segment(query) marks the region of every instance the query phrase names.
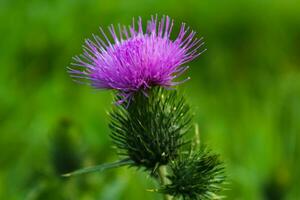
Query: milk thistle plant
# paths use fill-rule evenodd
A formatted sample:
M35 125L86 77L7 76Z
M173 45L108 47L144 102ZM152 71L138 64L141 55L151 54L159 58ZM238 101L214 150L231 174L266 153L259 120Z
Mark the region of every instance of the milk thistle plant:
M68 69L72 78L76 81L88 84L97 89L107 89L115 91L115 103L109 115L111 120L109 125L111 132L110 137L121 159L115 162L82 169L64 175L69 176L100 171L112 168L124 166L131 166L137 169L142 169L158 182L159 186L151 191L162 193L166 200L175 199L194 200L207 199L218 199L223 198L219 194L223 187L225 177L223 165L218 155L212 153L204 147L198 145L198 135L189 138L187 133L191 131L192 119L190 109L183 96L179 94L174 87L184 82L190 78L177 80L188 68L185 64L202 54L201 48L203 44L202 38L196 38L196 33L183 23L176 38L172 41L171 36L174 21L169 17L164 16L160 19L152 16L148 23L145 31L140 17L136 23L133 19L132 25L128 27L119 25L117 32L112 24L109 28L110 36L106 35L102 28L100 28L101 36L93 35L93 39L87 39L83 48L83 54L73 57L74 61Z

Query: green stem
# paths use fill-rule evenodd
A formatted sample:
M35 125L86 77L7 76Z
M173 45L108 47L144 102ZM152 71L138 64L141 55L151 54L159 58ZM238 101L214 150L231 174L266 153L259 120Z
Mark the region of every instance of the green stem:
M162 186L168 184L168 180L166 176L167 176L167 170L166 166L160 166L158 169L158 173L160 180ZM172 197L169 195L165 194L164 196L164 200L172 200Z

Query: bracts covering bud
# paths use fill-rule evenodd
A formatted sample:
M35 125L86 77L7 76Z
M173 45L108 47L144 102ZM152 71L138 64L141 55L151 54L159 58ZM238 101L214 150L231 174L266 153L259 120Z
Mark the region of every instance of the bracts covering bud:
M224 164L220 161L219 156L210 152L207 149L203 148L196 152L192 152L192 151L184 153L184 152L176 159L170 163L170 169L171 173L167 177L170 181L170 183L162 187L161 192L186 200L201 200L220 199L224 197L219 195L218 193L223 190L223 185L225 180L224 169Z
M117 106L111 113L111 121L110 125L112 141L118 149L121 155L128 157L134 161L134 166L143 167L152 171L161 165L165 165L178 156L180 147L187 143L183 138L190 128L191 115L189 112L189 107L182 96L179 96L175 90L170 91L157 87L150 90L147 97L141 92L134 95L128 107L126 107L126 103Z

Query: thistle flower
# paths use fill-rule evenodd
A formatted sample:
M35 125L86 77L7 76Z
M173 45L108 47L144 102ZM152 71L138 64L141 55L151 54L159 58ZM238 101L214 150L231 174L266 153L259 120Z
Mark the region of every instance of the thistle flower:
M75 57L69 72L76 81L87 83L97 89L110 89L117 91L116 100L119 104L110 113L111 120L109 126L111 130L110 136L122 159L118 161L80 169L63 176L70 176L94 172L101 172L105 170L123 166L133 166L144 169L160 182L160 188L153 190L163 193L168 200L170 196L186 200L215 199L222 197L216 195L221 189L225 178L223 172L224 168L218 157L204 150L194 152L193 146L191 146L190 140L186 137L191 127L191 118L190 109L184 98L175 91L165 90L190 79L188 78L178 81L174 81L189 68L185 64L200 55L198 51L203 44L202 40L195 37L196 32L192 31L183 23L176 38L172 41L171 34L174 20L163 16L160 20L153 16L147 23L146 31L143 30L141 17L139 18L136 29L134 20L130 27L118 25L118 35L113 25L109 27L111 36L107 36L100 27L102 37L93 35L94 40L86 39L83 54ZM186 148L192 149L187 153ZM113 39L112 43L109 38Z
M160 21L152 16L147 23L147 28L144 33L141 18L139 18L136 29L135 26L135 20L130 27L118 25L118 34L113 25L109 26L109 30L114 42L110 41L108 36L104 32L102 28L99 28L103 38L93 35L94 40L87 39L83 45L84 51L82 55L73 57L74 61L68 71L75 80L89 84L95 88L100 89L110 89L117 90L125 99L137 91L141 91L145 92L150 88L154 86L162 86L168 88L181 83L189 79L189 78L177 82L173 80L178 77L189 68L184 65L202 53L197 51L203 44L202 39L195 38L195 32L190 30L183 22L176 40L170 40L173 24L173 20L168 17L162 17Z

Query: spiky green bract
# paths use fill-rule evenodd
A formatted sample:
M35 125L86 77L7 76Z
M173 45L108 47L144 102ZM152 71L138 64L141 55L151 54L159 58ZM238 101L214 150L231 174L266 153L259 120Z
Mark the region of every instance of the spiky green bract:
M171 174L167 177L171 183L164 186L160 191L164 193L185 200L202 200L221 199L222 197L216 194L222 190L222 184L225 178L224 173L224 168L222 163L219 159L219 156L211 153L207 149L203 149L198 152L192 152L180 155L177 159L170 163Z
M189 113L189 107L185 102L184 98L178 94L175 90L170 91L163 88L155 87L150 90L145 94L141 92L134 94L130 102L125 102L118 106L110 113L111 119L110 127L111 131L111 137L120 154L130 158L134 161L134 165L138 167L143 167L154 172L160 165L164 165L178 156L179 148L186 143L182 138L186 134L190 127L191 116Z

